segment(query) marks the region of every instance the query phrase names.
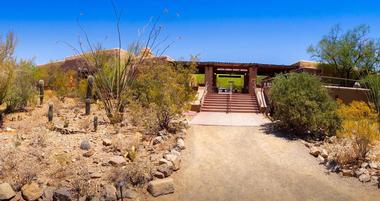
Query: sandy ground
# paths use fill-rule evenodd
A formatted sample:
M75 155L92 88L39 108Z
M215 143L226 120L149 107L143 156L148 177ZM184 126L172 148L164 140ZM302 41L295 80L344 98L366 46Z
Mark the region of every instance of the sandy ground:
M353 200L380 200L380 190L371 184L363 184L354 178L344 178L336 174L329 174L308 152L307 148L299 141L292 141L264 132L264 127L245 127L201 126L193 125L186 139L187 148L183 153L182 169L173 175L176 190L174 194L164 196L156 198L151 197L150 200L159 201L173 200L180 201L194 200L199 201L207 200L220 201L270 200L274 201L279 200L283 201L292 200L340 200L344 201Z

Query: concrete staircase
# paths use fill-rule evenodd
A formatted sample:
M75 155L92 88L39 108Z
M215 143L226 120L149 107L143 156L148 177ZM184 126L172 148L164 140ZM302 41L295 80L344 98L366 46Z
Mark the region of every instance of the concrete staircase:
M201 107L201 111L204 112L228 112L226 111L233 113L258 113L259 111L259 107L257 101L257 99L255 95L235 93L231 95L230 109L228 110L229 94L224 94L211 93L207 94Z

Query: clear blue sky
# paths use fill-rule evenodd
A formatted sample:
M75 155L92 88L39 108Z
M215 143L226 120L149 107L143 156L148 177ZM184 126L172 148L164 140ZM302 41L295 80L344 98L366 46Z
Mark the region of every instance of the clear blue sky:
M169 36L170 40L177 42L165 53L175 59L188 59L190 55L198 55L202 61L252 62L280 64L290 64L302 59L310 59L306 51L307 47L311 44L315 44L334 24L339 24L346 29L359 24L370 24L372 37L380 38L380 0L350 0L280 1L271 0L259 1L249 0L245 1L183 0L115 0L119 8L123 10L122 24L123 46L127 47L130 42L137 39L137 30L145 25L151 17L161 16L160 24L164 27L163 37ZM72 49L60 41L64 41L77 46L78 35L81 33L76 21L78 17L89 33L92 42L102 42L105 47L112 48L117 46L114 19L110 0L67 0L63 1L41 0L17 0L7 1L3 0L1 4L0 21L0 34L4 35L8 30L16 33L19 43L16 53L19 58L34 58L35 62L39 64L63 58L74 53Z

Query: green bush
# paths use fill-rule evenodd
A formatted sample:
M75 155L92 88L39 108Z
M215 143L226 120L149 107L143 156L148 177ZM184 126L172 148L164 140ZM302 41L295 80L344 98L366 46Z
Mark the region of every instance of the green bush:
M362 78L361 83L362 84L368 88L369 90L367 93L368 98L374 105L378 113L380 113L380 76L376 74L366 76L363 80Z
M280 120L280 124L287 129L292 129L298 134L304 134L308 133L317 134L333 134L339 126L339 120L336 113L336 104L329 95L326 88L324 88L320 81L314 75L303 73L289 73L291 74L279 75L274 78L269 94L274 111L273 116L276 120Z
M135 99L144 109L153 111L155 118L155 123L149 127L155 127L156 124L159 129L169 128L169 124L171 120L185 111L190 108L189 105L195 96L195 92L191 86L194 68L192 67L177 66L170 64L159 64L155 66L148 66L141 68L139 74L138 74L133 86L133 94Z
M28 104L35 96L37 91L35 85L35 81L33 78L33 64L29 61L21 61L14 69L14 78L12 79L10 88L7 98L6 96L7 112L11 112L21 110L23 110Z

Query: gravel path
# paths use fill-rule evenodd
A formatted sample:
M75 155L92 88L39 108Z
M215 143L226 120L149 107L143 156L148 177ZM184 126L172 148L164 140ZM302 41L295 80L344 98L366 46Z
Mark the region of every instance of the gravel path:
M197 126L193 125L186 140L187 149L183 153L182 169L173 175L176 190L174 194L164 196L156 198L151 197L150 200L164 201L168 200L185 201L189 200L200 201L210 200L215 201L235 201L268 200L272 201L301 200L340 200L344 201L353 200L380 200L380 190L370 184L363 184L354 178L343 178L336 174L328 174L324 168L318 164L317 160L308 154L307 148L299 141L293 141L265 133L262 127Z

